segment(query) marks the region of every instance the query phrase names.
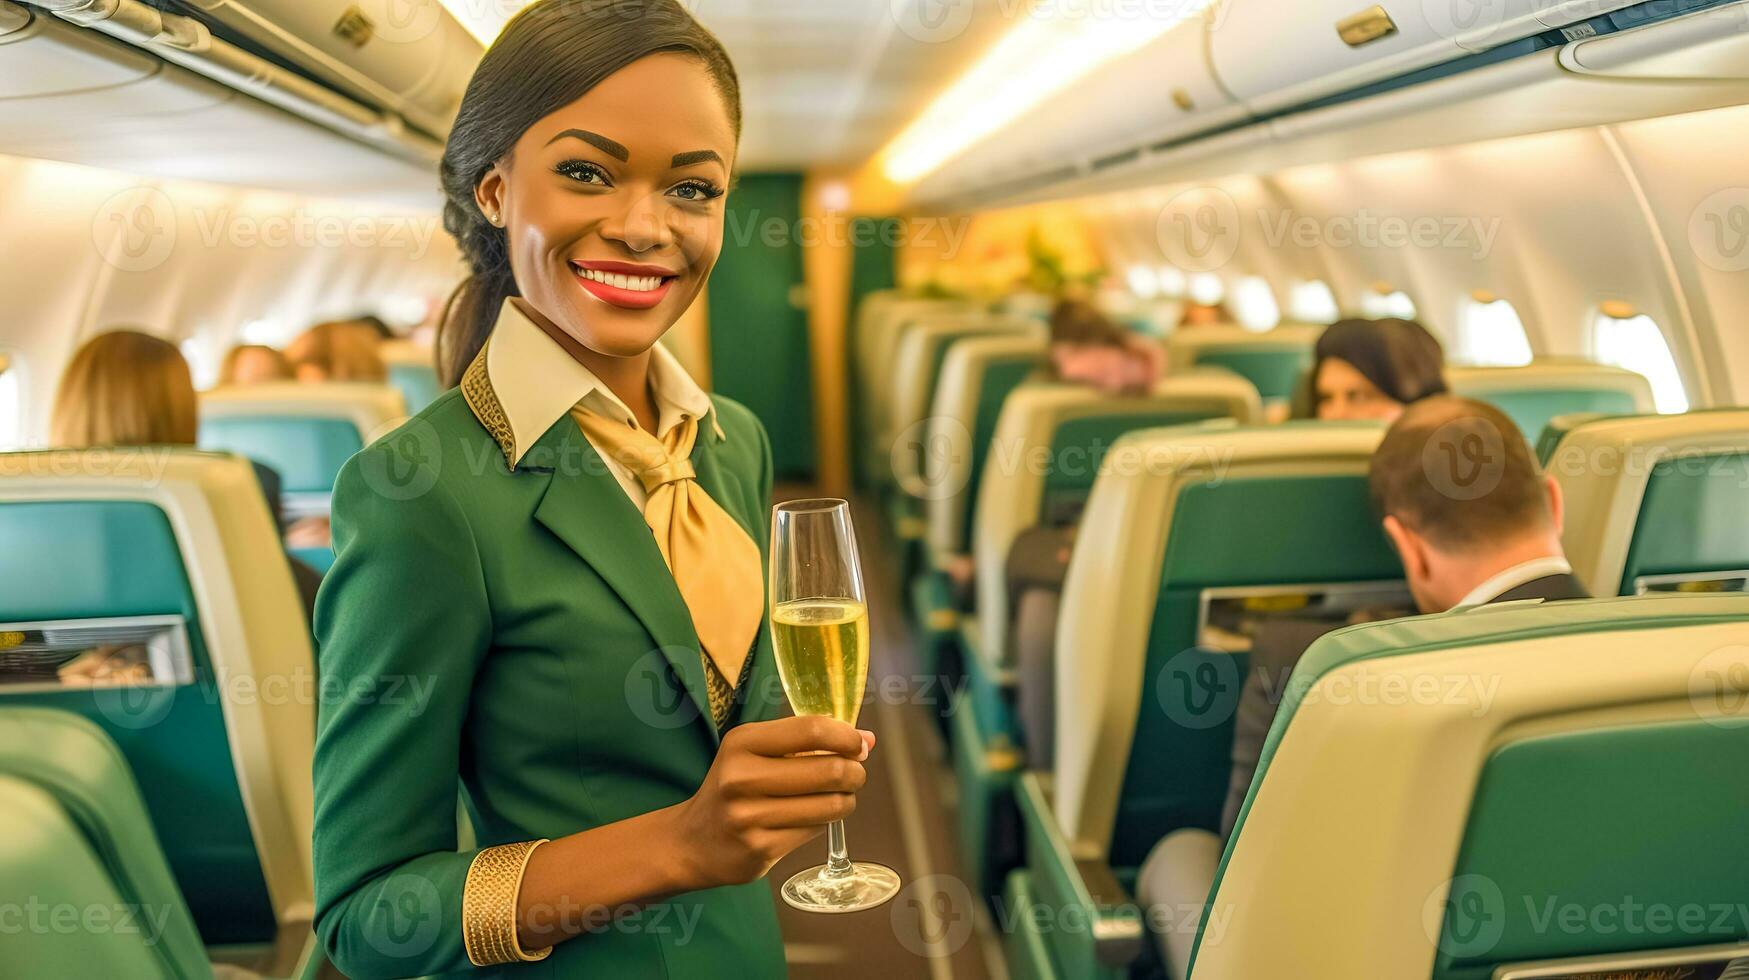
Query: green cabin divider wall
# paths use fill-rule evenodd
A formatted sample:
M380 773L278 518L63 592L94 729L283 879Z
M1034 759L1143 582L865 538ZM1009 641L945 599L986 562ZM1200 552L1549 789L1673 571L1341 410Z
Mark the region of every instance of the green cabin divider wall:
M815 459L812 368L806 309L797 303L803 279L800 173L743 174L728 198L724 246L709 284L708 301L712 386L716 392L745 404L762 422L771 438L776 478L805 481L814 475Z

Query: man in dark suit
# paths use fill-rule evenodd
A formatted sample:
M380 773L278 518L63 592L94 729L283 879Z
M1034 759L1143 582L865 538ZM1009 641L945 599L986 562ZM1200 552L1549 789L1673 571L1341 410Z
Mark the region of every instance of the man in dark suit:
M1522 434L1505 414L1486 403L1440 395L1413 403L1388 430L1370 463L1369 484L1375 508L1404 565L1406 583L1423 614L1514 600L1551 601L1590 597L1564 556L1561 542L1562 498L1558 483L1541 472ZM1254 640L1250 669L1236 710L1232 776L1222 818L1222 836L1229 836L1251 783L1280 698L1295 664L1311 643L1340 624L1287 620L1267 625Z

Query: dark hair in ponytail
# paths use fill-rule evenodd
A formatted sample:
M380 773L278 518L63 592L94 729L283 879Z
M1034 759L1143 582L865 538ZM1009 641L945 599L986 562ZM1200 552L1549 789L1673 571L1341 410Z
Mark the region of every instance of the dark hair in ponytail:
M516 14L487 52L472 77L449 135L440 170L445 198L443 222L471 266L471 273L450 298L440 321L437 340L439 368L447 384L454 385L486 342L505 298L519 294L511 269L505 231L487 221L476 203L475 188L491 167L505 157L532 124L580 98L608 76L645 56L672 51L696 57L712 76L726 101L737 138L742 127L738 78L722 45L676 0L539 0Z

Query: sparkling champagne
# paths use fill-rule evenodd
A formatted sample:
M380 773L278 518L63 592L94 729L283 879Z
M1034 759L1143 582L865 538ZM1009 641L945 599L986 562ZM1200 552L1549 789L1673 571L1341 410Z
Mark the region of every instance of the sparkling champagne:
M782 683L796 715L824 715L852 724L856 722L864 693L869 656L869 637L866 607L858 601L842 598L812 598L776 603L772 613L773 641Z

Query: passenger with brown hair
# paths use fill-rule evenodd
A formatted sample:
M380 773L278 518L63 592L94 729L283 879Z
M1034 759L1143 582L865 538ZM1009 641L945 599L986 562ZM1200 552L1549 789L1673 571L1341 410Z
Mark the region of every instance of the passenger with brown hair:
M255 344L240 344L232 347L223 360L220 375L220 385L239 386L271 382L292 380L294 376L291 365L284 353L270 346Z
M1369 489L1385 530L1403 561L1406 578L1419 608L1425 613L1498 601L1575 598L1587 595L1564 556L1561 538L1563 501L1558 483L1539 468L1522 434L1504 412L1486 403L1448 396L1425 400L1409 408L1386 435L1374 457L1369 471Z
M175 344L138 331L118 330L94 336L76 352L63 374L54 405L50 429L54 444L72 447L160 445L194 445L198 429L198 407L189 367Z
M1502 411L1485 403L1447 395L1420 400L1406 408L1376 449L1369 468L1369 490L1384 530L1401 559L1409 591L1422 614L1499 602L1586 598L1590 595L1573 573L1561 546L1562 498L1558 483L1541 471L1520 431ZM1249 787L1281 695L1297 661L1315 639L1335 626L1288 620L1280 632L1259 634L1251 653L1251 669L1237 705L1231 781L1222 823L1223 833L1230 833Z
M286 347L286 356L293 366L296 379L303 382L384 382L387 378L387 368L379 352L380 335L374 327L356 320L322 322L312 327Z
M1147 391L1165 372L1165 353L1159 345L1125 330L1084 300L1065 299L1058 302L1050 317L1049 365L1052 376L1060 380L1088 385L1113 394L1133 394Z
M198 403L189 367L175 344L139 331L121 330L96 335L77 351L63 374L54 405L50 431L55 444L71 448L110 446L195 446L199 432ZM320 575L307 565L287 555L307 621L312 615ZM279 522L279 477L272 469L253 463L277 529Z
M1193 329L1201 327L1229 324L1233 323L1233 317L1222 303L1203 303L1189 300L1184 306L1178 325L1178 329Z

